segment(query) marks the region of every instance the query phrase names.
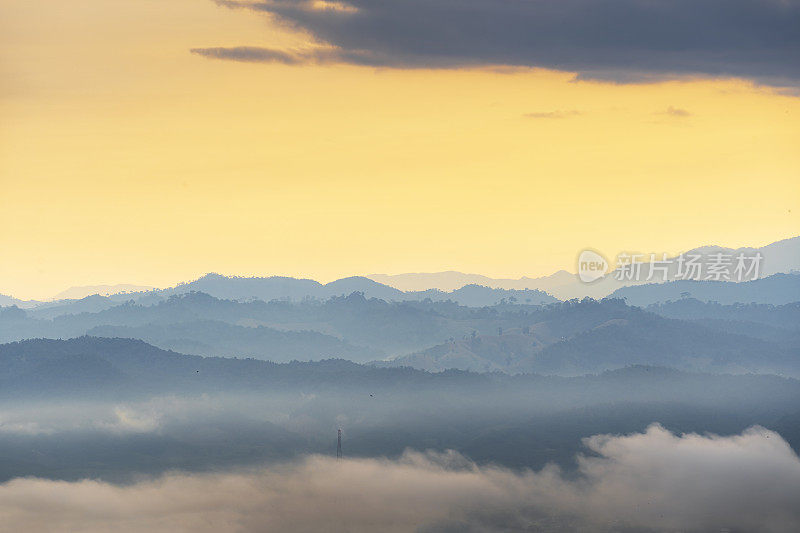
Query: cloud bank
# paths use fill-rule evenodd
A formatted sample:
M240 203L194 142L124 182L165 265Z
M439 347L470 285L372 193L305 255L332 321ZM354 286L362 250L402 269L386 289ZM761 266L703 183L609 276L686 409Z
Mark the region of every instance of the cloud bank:
M268 14L280 23L305 32L333 49L325 53L328 60L377 66L451 68L467 66L501 66L542 67L580 73L579 77L607 79L622 82L695 76L730 76L747 78L774 85L797 85L800 72L800 0L352 0L346 3L305 0L234 1L219 0L215 3L228 8L241 8ZM193 52L216 58L288 62L276 50L238 47L209 49L195 48ZM310 53L293 62L316 61L316 54Z
M98 431L112 434L151 433L159 431L169 426L189 421L195 423L197 411L202 412L205 420L223 416L229 419L236 408L240 407L243 401L232 398L224 400L203 395L187 398L173 396L153 397L145 401L113 404L96 402L68 402L12 406L5 405L0 412L0 435L54 435L72 432Z
M456 453L407 452L399 459L350 459L339 461L323 456L310 456L301 462L248 471L204 474L172 474L122 487L96 481L67 482L21 478L0 485L0 523L12 531L192 531L196 532L317 531L387 532L502 531L526 528L537 531L612 530L673 531L738 530L771 532L796 531L800 523L800 460L778 434L756 427L732 437L689 435L677 436L654 424L644 433L623 436L595 435L584 442L593 454L580 458L578 478L567 478L555 467L523 472L475 465Z

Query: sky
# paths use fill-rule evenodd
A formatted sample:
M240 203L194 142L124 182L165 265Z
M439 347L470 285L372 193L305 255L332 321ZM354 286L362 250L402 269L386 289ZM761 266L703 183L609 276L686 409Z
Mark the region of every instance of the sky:
M573 267L578 253L587 246L612 256L621 250L675 253L702 245L759 246L800 234L800 182L799 3L794 0L733 0L722 6L719 1L569 0L560 3L495 0L405 0L340 4L320 1L102 0L0 0L0 292L22 298L47 298L69 286L109 283L167 286L211 272L241 275L287 275L328 281L349 275L456 270L498 277L538 276Z

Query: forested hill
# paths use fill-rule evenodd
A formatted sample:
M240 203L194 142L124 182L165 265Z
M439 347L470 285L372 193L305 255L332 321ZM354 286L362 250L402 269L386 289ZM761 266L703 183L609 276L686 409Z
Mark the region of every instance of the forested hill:
M408 368L380 368L339 360L308 362L275 363L250 359L203 357L162 350L139 340L85 337L66 340L36 339L0 345L0 393L4 398L78 396L120 398L150 394L234 392L254 391L262 393L309 390L332 390L344 393L381 395L432 391L446 395L453 393L468 395L492 391L498 394L512 393L527 395L553 394L596 401L603 396L662 397L678 398L691 388L693 396L716 393L729 388L731 397L750 387L769 389L771 394L800 394L800 381L772 376L717 376L684 372L651 366L635 366L583 377L568 378L533 375L482 374L455 370L434 373Z

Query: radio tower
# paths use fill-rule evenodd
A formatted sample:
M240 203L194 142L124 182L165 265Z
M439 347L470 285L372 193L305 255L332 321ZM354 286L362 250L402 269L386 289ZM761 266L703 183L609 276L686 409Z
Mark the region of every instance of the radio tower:
M337 459L341 459L342 457L342 430L338 428L337 443Z

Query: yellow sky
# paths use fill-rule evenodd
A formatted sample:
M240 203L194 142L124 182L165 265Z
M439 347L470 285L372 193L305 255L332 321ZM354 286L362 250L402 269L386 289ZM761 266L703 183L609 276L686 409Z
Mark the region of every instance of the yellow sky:
M335 65L293 66L215 61L188 53L190 48L220 46L302 46L309 38L274 27L265 17L217 6L209 0L92 0L76 3L59 0L2 0L0 10L0 293L43 299L71 285L123 282L164 286L212 271L229 274L306 276L326 281L347 275L453 269L495 276L541 275L572 266L579 250L590 246L612 256L622 249L674 252L705 244L761 245L800 233L800 99L736 80L707 80L631 85L572 81L572 74L538 70L398 70Z

